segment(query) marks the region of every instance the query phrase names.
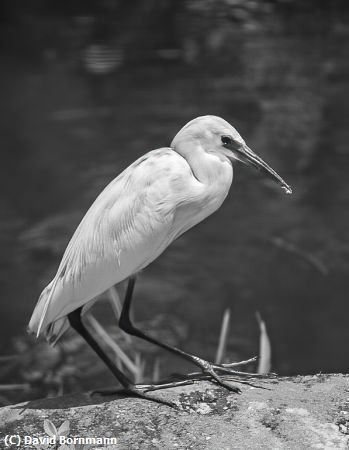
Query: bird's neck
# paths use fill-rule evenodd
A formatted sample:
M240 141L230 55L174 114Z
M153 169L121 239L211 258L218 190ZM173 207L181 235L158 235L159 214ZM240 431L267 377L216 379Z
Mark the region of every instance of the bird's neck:
M226 157L215 152L206 151L198 144L182 151L181 148L175 150L185 158L189 165L195 178L203 184L209 186L222 183L230 186L233 174L232 165L230 161Z

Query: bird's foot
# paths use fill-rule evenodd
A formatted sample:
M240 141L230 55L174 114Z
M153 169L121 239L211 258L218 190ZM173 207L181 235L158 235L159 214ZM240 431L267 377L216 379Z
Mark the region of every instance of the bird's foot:
M216 373L214 366L209 363L207 363L202 369L202 373L207 376L209 381L213 382L226 389L229 391L237 393L241 393L241 392L240 388L231 384L226 382L223 377L222 377ZM236 381L238 380L232 379L229 381Z
M163 388L162 385L149 385L130 385L130 386L118 389L112 388L105 388L98 390L91 391L89 394L92 396L97 394L103 396L124 395L132 397L140 398L152 401L156 403L165 405L178 410L178 406L176 403L162 399L162 398L146 394L148 391L170 387L172 386L163 385L165 386ZM181 383L184 384L184 382Z
M234 368L242 364L246 364L247 363L257 361L257 356L246 361L238 363L212 364L213 369L223 374L230 375L235 375L239 377L248 378L268 379L277 377L277 374L273 373L260 374L256 373L246 372L235 370Z
M258 378L260 380L264 378L269 379L276 376L275 374L269 374L265 375L235 370L235 368L256 361L256 357L244 361L225 364L214 364L199 358L195 358L196 364L201 368L202 372L197 372L189 374L187 378L193 381L206 380L211 381L229 390L238 393L242 391L236 386L231 385L230 382L248 385L252 387L267 389L263 386L255 384L250 380Z

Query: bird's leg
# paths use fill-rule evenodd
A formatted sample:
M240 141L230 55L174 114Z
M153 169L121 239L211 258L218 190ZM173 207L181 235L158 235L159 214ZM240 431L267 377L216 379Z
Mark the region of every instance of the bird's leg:
M119 325L122 330L132 335L136 336L178 355L191 362L200 368L205 376L206 377L198 376L196 378L198 380L209 377L210 380L227 389L234 392L239 393L240 389L225 382L223 378L217 374L217 371L221 371L225 374L240 376L245 373L232 370L225 366L220 366L212 364L205 360L196 356L187 353L177 348L161 342L138 329L133 325L130 319L130 310L132 298L136 277L132 275L129 280L122 310L119 321ZM241 382L241 380L234 378L230 378L231 381ZM154 390L154 385L148 387L152 390ZM252 384L245 380L244 384ZM251 374L246 374L248 378ZM195 379L195 377L190 378Z
M89 345L104 362L114 375L122 386L124 388L118 391L121 393L125 393L128 395L149 400L172 407L177 409L177 405L169 401L166 401L156 397L150 396L146 394L146 390L133 384L129 379L115 364L104 351L83 324L81 317L81 313L82 307L81 307L67 315L70 324Z

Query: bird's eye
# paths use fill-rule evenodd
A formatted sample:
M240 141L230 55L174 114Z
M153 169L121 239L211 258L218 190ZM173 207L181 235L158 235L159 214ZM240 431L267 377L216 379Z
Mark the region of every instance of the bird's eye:
M233 139L229 136L224 135L226 136L221 136L221 140L222 144L226 146L227 145L231 144L233 141Z

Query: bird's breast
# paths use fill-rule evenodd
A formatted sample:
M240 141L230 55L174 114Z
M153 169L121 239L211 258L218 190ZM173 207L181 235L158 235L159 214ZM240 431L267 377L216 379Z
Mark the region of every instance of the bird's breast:
M194 188L188 190L185 200L178 205L174 215L173 230L174 239L212 214L221 206L229 191L232 182L233 172L231 163L227 161L224 162L213 159L210 176L207 181L196 184Z

